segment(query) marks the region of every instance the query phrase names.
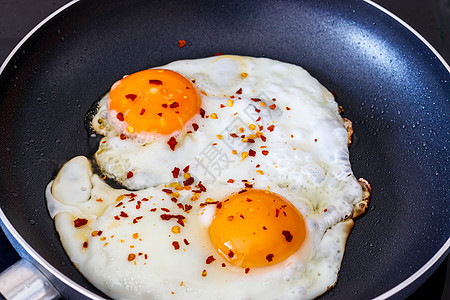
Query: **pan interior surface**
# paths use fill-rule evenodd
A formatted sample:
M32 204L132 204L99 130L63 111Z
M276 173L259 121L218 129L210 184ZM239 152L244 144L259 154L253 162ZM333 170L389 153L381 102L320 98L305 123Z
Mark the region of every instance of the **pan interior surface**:
M448 176L449 105L450 81L448 70L430 50L398 22L363 1L192 1L188 2L172 1L114 1L78 1L47 22L26 41L10 60L0 78L0 110L2 117L0 147L1 209L23 238L47 261L65 275L86 288L101 295L76 269L68 260L47 210L44 194L45 188L64 162L77 155L92 155L97 146L97 140L90 137L84 126L84 116L94 102L118 79L127 74L176 60L211 56L218 52L276 59L302 66L338 97L337 101L345 110L343 116L353 121L354 139L350 149L350 157L355 176L367 179L372 184L372 200L368 214L358 220L349 238L337 285L320 298L325 299L360 299L373 298L398 285L428 262L449 238L449 205L445 189ZM177 46L181 38L189 42L183 49Z

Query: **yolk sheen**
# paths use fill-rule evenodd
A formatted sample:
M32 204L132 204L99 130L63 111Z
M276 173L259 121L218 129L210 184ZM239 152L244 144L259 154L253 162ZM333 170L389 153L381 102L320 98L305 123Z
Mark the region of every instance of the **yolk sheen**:
M214 217L209 229L209 235L213 245L223 257L231 263L244 268L266 266L281 262L299 249L306 237L306 228L304 218L292 204L280 195L264 190L253 189L241 193L237 193L232 195L218 206Z
M159 69L149 69L132 74L115 83L111 88L109 102L110 110L117 112L119 121L125 121L136 133L145 132L154 133L166 135L181 130L188 121L195 115L199 113L201 102L199 95L196 89L190 81L179 73L169 70Z

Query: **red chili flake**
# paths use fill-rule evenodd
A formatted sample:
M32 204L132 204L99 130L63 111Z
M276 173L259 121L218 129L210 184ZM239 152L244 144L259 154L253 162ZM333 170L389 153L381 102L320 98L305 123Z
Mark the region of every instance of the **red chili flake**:
M187 180L183 181L184 186L188 186L194 183L194 178L192 177L188 178Z
M120 121L124 121L124 117L123 113L119 112L116 116L116 118Z
M101 236L103 232L104 231L99 230L97 233L98 236Z
M161 105L163 108L167 108L168 106L169 105L165 103Z
M237 193L239 194L243 193L247 191L248 190L244 189L242 190L241 190Z
M181 170L177 167L175 167L172 171L173 176L174 178L178 178L180 171Z
M280 212L280 211L277 207L275 217L278 217Z
M243 215L241 213L240 216L241 219L245 219Z
M245 183L245 187L248 188L253 188L253 184L247 183Z
M266 142L266 137L263 135L260 136L260 137L263 142Z
M202 118L204 118L206 113L204 109L202 108L200 108L200 114Z
M327 212L327 209L322 210L325 212Z
M245 270L245 274L248 274L250 270L250 268L246 268Z
M158 209L155 208L153 208L149 210L151 211L149 212L154 212Z
M173 242L172 243L172 244L175 250L178 250L180 247L179 242L175 241Z
M185 173L189 172L190 165L188 165L184 168L183 169L184 174Z
M223 262L221 266L223 267L226 267L226 264L224 263Z
M259 122L261 119L260 115L256 120L256 122Z
M149 80L149 84L156 85L162 85L162 81L161 80L151 79Z
M260 166L260 164L258 164L254 167L259 168Z
M235 180L231 179L230 179L226 182L229 183L234 183Z
M222 52L217 52L219 53L215 53L214 56L220 56L225 54Z
M74 220L74 227L76 227L76 228L84 225L88 223L88 220L86 219L76 218L78 219Z
M277 107L275 106L277 105L273 104L268 107L273 110Z
M173 215L167 214L163 214L160 216L162 220L169 220L173 218L179 219L180 220L185 219L186 218L182 215Z
M189 243L187 239L185 239L182 241L186 244L184 245L189 245Z
M269 262L272 262L274 257L274 254L269 254L266 256L266 260Z
M136 257L136 255L132 253L128 255L128 261L133 261Z
M228 256L229 258L233 258L234 256L234 252L231 250L229 250Z
M271 132L273 131L275 126L273 125L271 125L266 128Z
M138 222L138 220L142 219L143 217L144 216L139 216L135 218L134 217L133 222L134 224Z
M133 198L137 196L137 195L133 193L127 193L129 194L125 194L123 195L131 198Z
M262 100L258 98L251 98L252 101L256 102L260 102Z
M220 108L222 108L227 107L225 105L221 104L220 103Z
M199 125L195 123L192 123L192 126L195 132L196 131L199 129Z
M138 256L142 256L143 254L144 253L140 252L139 251Z
M265 226L263 226L263 230L267 230L267 227Z
M314 142L317 142L317 139L314 139Z
M145 112L145 108L142 108L140 114L141 115L143 115Z
M160 117L162 117L162 113L158 113L156 114Z
M207 190L205 186L203 185L201 181L198 183L198 186L202 192L206 192Z
M235 92L237 93L235 94L240 94L238 95L242 94L242 88L241 88Z
M148 201L150 199L144 198L142 198L141 201Z
M116 220L120 220L120 217L118 216L114 216L115 221Z
M260 113L261 111L261 109L259 109L255 108L255 112Z
M269 151L268 150L264 150L263 149L262 154L266 156L267 154L268 156Z
M286 107L286 110L290 110L291 108L290 107Z
M148 255L146 254L144 254L144 258L147 259L148 257Z
M174 151L175 148L178 143L175 137L172 136L172 138L171 136L167 143L172 151Z
M88 242L85 241L82 246L84 247L82 248L87 248L88 246Z
M210 264L214 261L217 260L212 256L214 255L210 255L206 260L206 264Z
M253 200L249 198L248 199L247 197L246 202L252 202Z
M201 275L203 276L201 277L206 277L207 275L207 271L205 270L203 270Z
M282 233L284 235L287 242L291 242L293 238L292 233L291 235L290 231L283 230Z
M221 209L223 205L222 202L218 202L220 203L217 203L216 207L217 209Z
M125 140L126 138L127 137L123 134L120 134L120 138L121 140Z
M170 189L163 189L161 190L167 194L171 194L174 192Z
M184 210L184 205L181 203L179 203L177 204L178 208L179 208L183 210Z
M132 101L136 99L135 98L138 96L134 94L128 94L124 96L126 97L125 98L132 100Z
M234 138L238 138L239 136L235 133L230 133L230 136Z
M186 204L184 208L184 210L187 214L193 207L192 205Z
M134 172L130 171L127 173L127 179L132 178L134 174L132 173Z
M114 207L118 207L122 205L123 203L124 202L120 202Z
M179 48L180 48L184 47L187 43L185 40L179 40L178 43Z
M174 103L170 104L170 108L174 108L179 107L179 103L177 102L172 102Z
M141 205L141 201L138 201L136 205L136 209L140 209Z
M172 202L176 203L178 200L177 198L173 197L171 199Z
M120 214L121 217L128 217L128 214L123 211L121 211Z
M170 210L166 208L161 208L162 211L166 212L170 212Z

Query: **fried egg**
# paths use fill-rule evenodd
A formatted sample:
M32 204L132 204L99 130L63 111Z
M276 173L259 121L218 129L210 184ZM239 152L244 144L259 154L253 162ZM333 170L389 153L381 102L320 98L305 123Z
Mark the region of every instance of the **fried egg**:
M202 59L177 61L164 66L131 74L113 84L110 92L100 100L91 125L102 137L94 160L102 174L94 174L90 161L85 157L76 157L65 164L46 190L48 206L65 249L73 263L88 280L110 297L120 299L309 299L319 296L336 283L347 237L353 225L353 218L367 209L370 187L364 180L357 181L353 174L348 157L348 131L333 97L320 83L300 67L269 59L225 55ZM114 189L102 180L104 175L122 185L124 189Z

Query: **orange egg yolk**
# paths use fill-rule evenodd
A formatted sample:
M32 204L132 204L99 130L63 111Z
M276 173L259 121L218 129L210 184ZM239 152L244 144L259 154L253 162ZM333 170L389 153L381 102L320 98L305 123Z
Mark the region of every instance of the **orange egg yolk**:
M149 69L132 74L122 79L114 84L111 89L109 99L109 109L117 113L116 118L127 123L127 129L129 133L138 132L136 133L145 132L167 135L182 129L188 121L200 111L201 100L197 91L190 80L178 73L170 70L160 69Z
M218 205L215 215L209 229L209 235L212 243L222 257L233 264L244 268L266 266L272 265L282 261L298 250L306 239L306 225L303 217L293 205L280 195L264 190L253 189L234 194Z

